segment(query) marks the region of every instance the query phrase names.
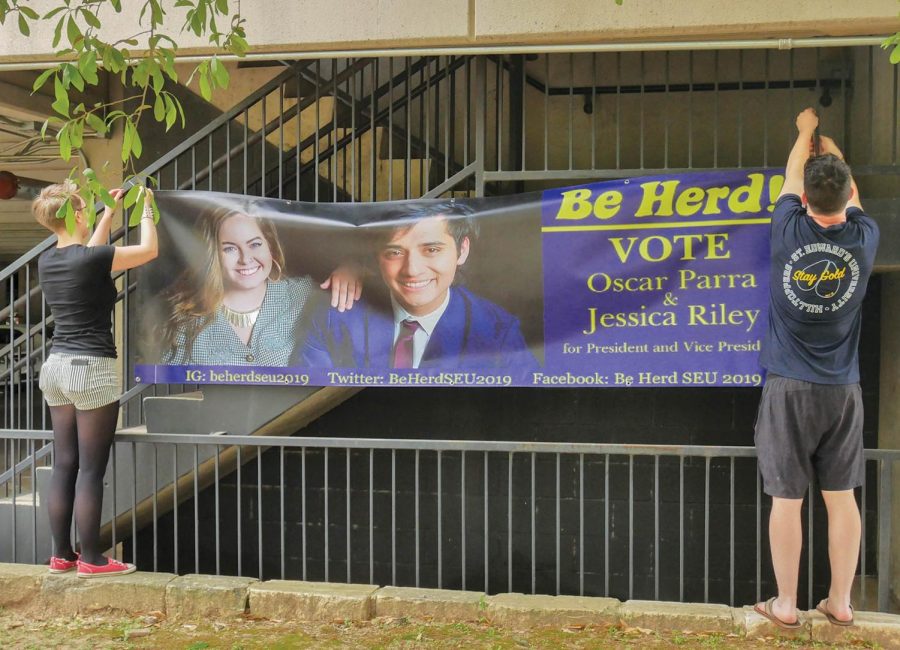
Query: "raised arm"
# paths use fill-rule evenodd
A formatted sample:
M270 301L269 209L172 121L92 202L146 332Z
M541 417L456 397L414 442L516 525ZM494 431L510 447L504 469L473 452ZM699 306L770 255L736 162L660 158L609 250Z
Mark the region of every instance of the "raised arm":
M152 200L152 191L147 189L144 198L145 202L143 215L141 219L141 235L139 244L126 246L120 246L115 248L112 264L112 271L122 271L140 266L156 258L158 251L157 233L151 208Z
M821 150L822 154L832 154L842 160L845 160L842 152L838 147L832 138L825 136L820 136ZM848 202L848 206L853 206L862 209L861 202L857 186L851 174L851 184L852 192Z
M797 138L790 152L785 171L785 180L778 199L787 194L803 195L803 184L804 166L810 155L810 144L818 124L818 118L814 109L810 107L801 112L796 119L796 124L798 131Z
M125 192L121 189L117 188L109 191L115 202L114 207L105 206L104 210L102 215L95 225L94 231L86 246L90 247L105 244L108 239L111 227L112 219L115 211L118 207Z

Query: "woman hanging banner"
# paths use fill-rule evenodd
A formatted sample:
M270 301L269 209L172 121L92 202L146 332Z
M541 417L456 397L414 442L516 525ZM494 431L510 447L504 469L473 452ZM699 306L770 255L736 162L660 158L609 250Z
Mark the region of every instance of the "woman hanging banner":
M536 193L477 199L395 201L387 203L315 204L206 192L157 192L161 218L161 257L144 272L139 284L143 327L136 375L143 382L376 386L557 386L762 385L757 357L766 321L769 216L784 177L771 171L733 171L608 181ZM798 290L823 290L801 279Z

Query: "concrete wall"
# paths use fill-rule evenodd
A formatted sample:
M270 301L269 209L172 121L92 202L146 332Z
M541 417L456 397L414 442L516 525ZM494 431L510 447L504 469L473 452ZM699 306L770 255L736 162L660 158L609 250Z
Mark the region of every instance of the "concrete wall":
M734 38L767 38L886 34L900 29L897 6L895 0L860 0L853 2L802 0L795 2L720 2L716 0L676 0L663 3L655 0L627 0L622 7L609 0L430 0L271 0L243 3L242 12L247 21L247 34L254 51L301 51L375 47L426 46L469 44L528 44L597 43L630 40L666 40ZM24 61L51 58L52 24L36 26L30 39L20 35L13 20L0 28L0 61ZM104 26L118 37L140 31L132 27L137 18L132 12L117 16L110 11ZM183 34L179 39L186 48L205 52L204 42ZM39 0L29 3L40 10L60 4L54 0ZM181 25L179 10L169 9L169 25Z

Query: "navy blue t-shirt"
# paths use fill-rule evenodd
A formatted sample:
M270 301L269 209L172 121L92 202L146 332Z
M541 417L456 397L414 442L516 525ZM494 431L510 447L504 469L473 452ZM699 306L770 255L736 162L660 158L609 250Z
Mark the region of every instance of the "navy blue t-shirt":
M851 207L846 210L847 222L823 228L810 218L797 195L786 194L776 204L771 225L770 244L771 257L770 280L769 321L762 349L761 364L771 373L791 378L825 384L846 384L859 382L858 351L861 323L861 306L872 269L879 237L878 225L858 208Z
M112 310L115 304L117 292L110 274L115 247L107 245L88 247L77 244L60 248L54 247L42 253L38 262L39 280L43 293L54 319L52 351L82 354L101 357L116 358L116 350L112 334Z

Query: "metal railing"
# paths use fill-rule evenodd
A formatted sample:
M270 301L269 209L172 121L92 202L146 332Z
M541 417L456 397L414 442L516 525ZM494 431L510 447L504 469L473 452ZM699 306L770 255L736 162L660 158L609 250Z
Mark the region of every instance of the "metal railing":
M119 433L107 478L113 501L125 505L106 528L108 545L144 569L280 578L512 592L613 596L619 598L739 604L759 600L772 589L765 516L769 499L763 495L753 447L376 439L352 439ZM889 611L894 465L900 458L899 450L866 450L866 483L857 492L863 516L857 608ZM827 552L822 504L811 488L804 515L806 549L801 574L801 600L810 610L827 585L813 573L814 559ZM0 437L32 446L48 438L49 432L0 430ZM144 500L128 480L139 465L157 489ZM16 537L16 520L3 535ZM14 556L17 561L46 561L42 558ZM874 595L867 587L874 578L877 585Z

